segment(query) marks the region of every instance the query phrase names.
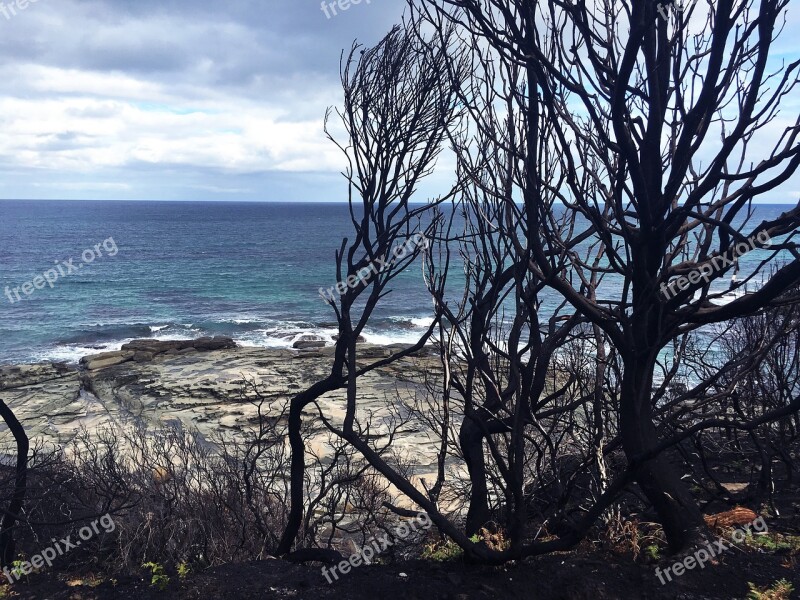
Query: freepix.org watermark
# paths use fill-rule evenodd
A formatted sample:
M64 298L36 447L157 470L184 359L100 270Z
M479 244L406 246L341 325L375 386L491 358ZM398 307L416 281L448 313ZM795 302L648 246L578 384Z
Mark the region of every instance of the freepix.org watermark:
M386 532L377 538L373 538L363 547L349 557L330 569L323 567L322 574L329 584L339 578L338 570L345 576L351 569L365 564L369 565L374 557L394 545L396 539L405 539L420 528L424 530L430 529L432 521L427 513L418 513L416 519L400 524L394 529L392 538Z
M351 6L360 4L363 0L338 0L330 2L323 0L321 3L321 9L329 20L333 16L337 16L337 8L343 12L349 9ZM371 4L371 0L364 0L366 4Z
M346 292L348 288L353 289L366 282L373 276L387 270L397 261L403 258L417 247L428 249L428 239L421 233L417 233L396 248L385 258L379 258L368 266L361 269L355 274L348 276L346 280L342 281L327 289L319 288L319 295L328 303L333 303L336 295L340 296Z
M726 253L715 257L687 276L680 276L670 283L662 282L660 289L662 293L668 299L672 298L680 290L686 289L690 285L697 284L701 279L707 284L710 276L721 269L732 266L737 258L757 248L769 248L772 240L766 231L761 231L756 235L736 244L730 257Z
M668 581L672 582L672 575L679 577L687 571L692 570L696 567L703 569L708 561L731 549L725 538L720 538L713 542L709 542L705 547L698 548L694 553L687 556L681 561L675 563L662 571L659 566L655 570L655 574L663 586ZM759 517L740 528L735 529L731 535L731 539L734 544L742 544L751 532L751 528L758 533L765 533L769 530L763 517Z
M60 540L52 539L53 545L32 556L29 561L19 563L11 569L5 567L2 572L10 583L17 581L21 576L30 574L34 569L41 569L45 566L51 567L55 559L80 546L82 541L87 541L100 532L100 527L107 533L111 533L116 529L116 525L110 514L106 514L88 525L81 528L78 532L79 540L72 541L70 535Z
M86 249L81 255L82 263L75 265L75 257L65 261L55 261L56 267L50 269L17 287L12 288L8 286L5 287L5 295L12 305L22 300L21 291L24 296L31 296L35 290L42 290L47 284L51 289L60 278L67 277L80 271L84 266L93 263L96 259L104 257L102 250L110 257L117 256L118 248L112 236L97 244L92 248Z
M16 0L11 2L0 2L0 13L4 16L6 20L10 20L19 13L27 9L30 5L38 2L38 0Z
M667 20L669 11L673 10L678 13L682 13L688 9L698 1L696 0L674 0L673 2L663 3L659 3L656 8L659 13L664 20Z

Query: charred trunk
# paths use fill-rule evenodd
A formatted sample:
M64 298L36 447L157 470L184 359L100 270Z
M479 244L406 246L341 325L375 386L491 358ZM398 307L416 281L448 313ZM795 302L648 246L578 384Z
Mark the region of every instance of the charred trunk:
M14 528L22 509L26 493L29 443L28 437L23 427L11 409L0 400L0 414L14 436L17 448L17 457L14 481L14 489L9 504L3 512L3 516L0 522L0 567L7 567L15 560Z
M623 448L629 462L636 463L635 480L657 513L672 552L679 552L700 538L705 525L701 512L690 491L664 453L640 462L642 457L651 452L658 445L658 436L653 420L650 392L652 388L652 365L634 363L625 365L621 403L620 425Z
M474 535L491 519L488 503L487 477L483 444L484 435L481 426L473 419L465 418L460 429L459 440L460 445L468 471L471 485L469 505L466 521L466 534L470 536Z

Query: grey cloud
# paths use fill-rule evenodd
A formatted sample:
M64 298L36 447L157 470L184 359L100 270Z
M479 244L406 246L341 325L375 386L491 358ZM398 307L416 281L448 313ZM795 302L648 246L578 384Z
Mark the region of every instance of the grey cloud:
M341 179L330 159L324 165L322 155L329 146L321 132L324 108L340 101L338 73L341 52L356 39L365 44L375 43L403 16L406 0L365 0L328 20L316 0L40 0L8 22L0 16L0 198L40 197L158 199L341 200Z

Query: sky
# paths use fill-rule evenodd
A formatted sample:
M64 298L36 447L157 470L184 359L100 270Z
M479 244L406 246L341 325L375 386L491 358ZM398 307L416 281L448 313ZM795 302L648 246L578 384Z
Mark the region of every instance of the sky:
M346 201L341 153L323 136L324 110L340 101L339 63L341 51L356 39L368 45L376 43L405 13L405 0L363 0L336 14L323 12L319 0L36 0L20 11L15 0L0 0L0 199L94 199ZM800 199L800 175L796 175L773 194L773 202ZM780 51L797 56L800 44L792 39ZM798 114L797 97L789 108Z
M323 118L327 107L339 103L342 89L338 78L340 53L356 39L368 45L376 43L404 14L405 0L366 0L327 18L318 0L40 0L7 19L0 11L0 199L160 199L305 200L344 200L341 153L323 135Z

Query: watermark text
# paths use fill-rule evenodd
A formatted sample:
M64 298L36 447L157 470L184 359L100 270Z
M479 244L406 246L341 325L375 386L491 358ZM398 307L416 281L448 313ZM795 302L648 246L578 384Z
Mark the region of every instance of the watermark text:
M419 528L427 531L433 525L429 515L425 513L418 513L416 519L399 525L393 531L393 537L385 533L376 538L372 538L365 546L332 568L322 567L322 574L330 585L339 578L338 571L345 576L353 568L366 564L371 564L372 559L388 548L394 545L396 539L405 539Z
M100 527L107 533L111 533L116 529L116 525L110 514L105 514L88 525L81 528L76 536L80 538L73 541L71 535L59 540L52 539L53 545L32 556L29 561L17 562L11 568L5 567L2 571L8 581L12 584L24 575L28 575L35 570L41 569L45 566L51 567L55 559L80 546L83 541L87 541L100 532Z
M90 264L98 258L103 258L103 249L109 257L117 256L118 248L112 236L105 240L86 250L81 255L82 263L75 265L75 257L65 261L55 261L55 267L50 269L17 287L6 286L4 292L10 303L14 304L22 300L22 296L31 296L35 290L40 290L47 286L53 288L59 278L67 277L77 273L86 265Z
M725 538L720 538L698 549L692 554L688 555L681 561L675 563L662 571L660 567L655 568L655 573L662 585L672 581L672 576L679 577L687 571L698 567L702 570L710 560L726 551L730 550L731 546ZM759 517L740 528L735 529L731 535L731 539L734 544L740 544L745 541L752 528L759 533L766 533L768 529L767 525L763 517Z

